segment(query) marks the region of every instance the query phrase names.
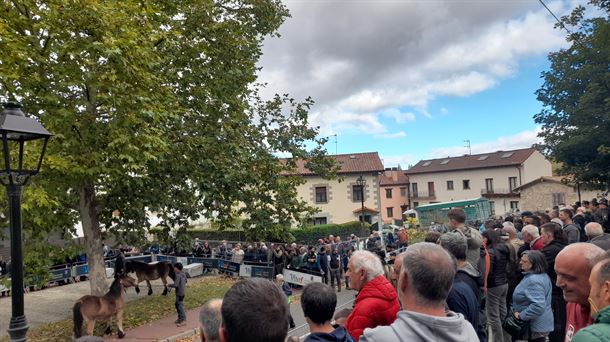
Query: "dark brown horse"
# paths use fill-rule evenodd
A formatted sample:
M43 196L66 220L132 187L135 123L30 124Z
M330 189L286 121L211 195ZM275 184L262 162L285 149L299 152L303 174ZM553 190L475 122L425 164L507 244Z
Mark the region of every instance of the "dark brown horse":
M109 320L109 325L106 331L106 335L111 333L111 321L113 316L116 317L118 329L118 337L122 339L125 335L122 327L124 300L124 289L135 285L135 281L132 277L124 276L114 280L110 287L109 291L103 296L99 296L87 295L80 298L73 307L73 312L74 334L76 338L82 337L82 327L84 319L87 323L86 330L87 335L93 335L94 328L97 320Z
M161 279L164 286L163 296L168 294L167 279L168 275L173 280L175 279L175 275L172 264L165 261L150 263L132 260L128 260L125 264L125 272L128 274L134 272L137 278L135 289L137 293L141 293L138 284L143 281L146 281L148 288L148 295L152 295L152 287L150 281L152 280Z

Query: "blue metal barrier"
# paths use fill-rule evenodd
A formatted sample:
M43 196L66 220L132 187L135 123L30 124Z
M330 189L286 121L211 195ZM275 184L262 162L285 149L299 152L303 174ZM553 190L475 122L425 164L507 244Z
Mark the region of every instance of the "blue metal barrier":
M72 278L72 269L70 268L61 268L63 269L58 269L50 270L51 275L50 280L51 281L55 282L70 279Z

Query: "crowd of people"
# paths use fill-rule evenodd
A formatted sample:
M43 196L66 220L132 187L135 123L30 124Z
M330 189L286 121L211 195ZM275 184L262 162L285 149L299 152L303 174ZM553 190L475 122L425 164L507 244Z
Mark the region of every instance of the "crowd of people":
M562 206L546 212L524 212L520 215L491 220L478 227L466 226L464 210L452 209L448 214L448 231L444 233L430 232L425 241L411 245L393 259L392 273L388 275L379 254L365 250L350 250L345 272L351 287L358 292L352 308L336 312L337 294L330 283L312 283L304 287L300 301L310 332L305 341L545 341L610 341L610 231L606 199L593 205L584 201L583 206ZM290 327L294 325L288 308L292 291L279 274L275 283L262 279L247 279L236 282L223 298L208 302L201 310L202 341L285 341ZM318 264L320 254L324 255L328 252L325 248L319 250L316 258L310 257L309 264ZM316 252L314 248L302 253L303 257Z

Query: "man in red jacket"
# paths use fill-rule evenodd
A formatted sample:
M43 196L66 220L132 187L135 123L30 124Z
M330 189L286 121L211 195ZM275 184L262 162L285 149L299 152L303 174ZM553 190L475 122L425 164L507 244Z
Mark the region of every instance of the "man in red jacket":
M384 275L382 263L377 255L367 251L355 251L348 264L348 273L350 280L351 287L359 292L355 301L355 305L353 310L346 322L346 327L350 335L357 341L360 337L366 328L373 328L378 326L389 325L395 320L400 307L396 290Z

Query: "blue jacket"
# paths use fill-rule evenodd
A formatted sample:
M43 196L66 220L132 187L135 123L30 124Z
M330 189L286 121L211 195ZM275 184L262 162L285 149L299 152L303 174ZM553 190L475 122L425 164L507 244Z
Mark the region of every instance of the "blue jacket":
M530 328L532 332L550 332L554 330L554 321L551 307L552 285L549 277L546 273L542 274L525 273L522 280L515 289L513 296L513 310L519 313L521 319L530 322Z
M312 333L305 338L305 342L353 342L353 340L345 328L340 326L330 333Z

